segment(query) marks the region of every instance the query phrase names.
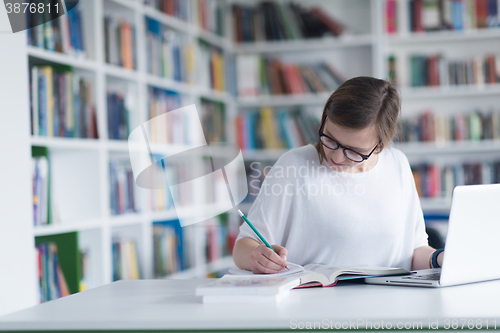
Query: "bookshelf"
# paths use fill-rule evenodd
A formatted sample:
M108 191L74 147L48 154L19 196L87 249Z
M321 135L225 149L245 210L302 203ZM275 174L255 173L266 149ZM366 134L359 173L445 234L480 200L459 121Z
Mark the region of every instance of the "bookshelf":
M90 0L81 2L76 9L83 24L73 30L80 38L81 50L68 50L66 43L57 50L34 44L26 46L19 52L29 63L27 69L31 74L40 72L31 68L51 68L55 74L57 67L64 66L71 75L88 80L87 90L82 95L85 111L94 111L96 127L91 139L74 133L64 136L31 135L29 141L31 145L47 148L51 179L50 190L53 209L48 225L35 226L29 234L37 243L64 235L74 235L71 250L79 258L84 252L87 263L85 282L87 289L111 282L116 278L154 278L153 245L153 227L177 220L177 212L170 206L163 190L163 199L158 198L159 192L130 185L130 165L127 138L130 131L158 114L162 108L172 109L195 103L202 121L228 133L205 133L212 139L227 141L232 132L226 129L235 107L230 85L224 82L230 79L231 71L222 65L231 61L232 53L231 45L222 34L226 28L217 24L224 8L224 1L216 1L217 8L208 7L207 1L181 1L185 15L177 18L177 13L165 12L155 7L155 1L111 0ZM183 276L205 276L209 273L226 270L234 264L226 252L211 256L210 260L204 258L205 248L197 248L198 253L191 253L190 269L183 272ZM168 156L191 147L188 143L176 138L175 142L150 142L153 153ZM65 109L61 111L61 119L82 117L85 126L90 116L73 113ZM149 51L153 47L162 47L168 50L158 62ZM58 118L43 119L44 128L58 129ZM203 205L205 211L218 211L218 202ZM197 216L198 212L186 205L183 215ZM197 238L208 243L211 238L201 230ZM64 260L61 264L63 271L75 272ZM75 278L70 276L71 292L75 292ZM72 24L71 18L60 18L52 27L68 20ZM158 68L158 64L170 63L169 68ZM215 218L210 221L215 226L222 222ZM137 263L138 268L125 263L129 260ZM51 80L40 75L43 85ZM163 32L170 38L162 42ZM39 95L37 87L30 94ZM77 86L72 92L82 93ZM232 224L238 224L238 220L231 218ZM37 106L45 107L43 99ZM37 33L45 32L42 25ZM216 151L221 156L225 151ZM193 244L185 244L186 249Z
M486 118L489 114L498 112L498 69L495 60L499 53L498 43L500 36L497 13L489 5L496 8L499 4L482 0L474 1L467 0L456 2L444 1L441 8L437 1L426 2L403 0L398 1L386 0L381 7L383 15L383 47L381 51L384 62L385 73L395 73L395 80L401 91L403 99L403 118L408 121L414 120L430 112L433 119L422 125L422 130L430 131L436 139L426 140L419 139L396 144L408 157L413 169L422 171L422 165L434 166L441 171L427 179L432 188L441 180L446 184L446 167L455 168L454 184L464 184L498 182L494 166L500 156L496 119ZM421 202L425 213L445 213L449 211L451 198L449 193L437 193L436 197L422 197ZM426 58L428 64L424 68L429 70L427 83L416 85L411 59L416 56ZM476 164L476 177L468 180L464 168ZM464 117L464 133L456 132ZM396 60L395 64L389 64L390 57ZM490 56L494 61L485 61Z

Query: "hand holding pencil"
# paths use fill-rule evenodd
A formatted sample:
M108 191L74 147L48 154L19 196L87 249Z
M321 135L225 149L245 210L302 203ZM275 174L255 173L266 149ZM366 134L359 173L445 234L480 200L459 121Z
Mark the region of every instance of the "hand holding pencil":
M252 250L250 257L250 263L253 273L276 273L280 271L284 268L289 269L286 262L287 249L279 245L270 245L240 210L237 211L247 224L248 224L263 243Z

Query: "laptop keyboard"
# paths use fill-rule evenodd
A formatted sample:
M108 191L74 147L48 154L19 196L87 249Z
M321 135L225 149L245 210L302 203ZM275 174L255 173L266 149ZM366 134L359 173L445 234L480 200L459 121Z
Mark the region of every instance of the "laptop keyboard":
M440 272L436 273L420 275L413 275L405 277L402 277L402 279L421 280L439 280L440 278Z

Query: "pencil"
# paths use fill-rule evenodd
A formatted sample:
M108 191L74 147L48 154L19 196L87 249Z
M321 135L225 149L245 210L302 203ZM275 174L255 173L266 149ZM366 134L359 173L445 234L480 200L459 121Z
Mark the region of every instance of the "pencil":
M257 235L264 243L266 246L272 250L277 254L276 252L264 238L258 231L251 223L247 218L241 211L242 210L238 210L239 215L244 219L244 220L252 229ZM288 266L285 266L285 268L289 270Z

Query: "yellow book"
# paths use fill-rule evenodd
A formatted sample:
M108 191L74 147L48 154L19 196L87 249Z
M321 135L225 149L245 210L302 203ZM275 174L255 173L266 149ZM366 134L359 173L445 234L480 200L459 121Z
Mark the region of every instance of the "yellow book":
M276 138L275 130L273 124L273 111L271 107L262 107L260 111L261 117L262 129L262 133L264 137L265 149L279 149L279 144Z
M41 69L46 80L45 95L46 93L46 125L47 133L46 131L47 136L52 137L54 136L53 127L53 109L54 105L53 90L53 68L50 66L42 66Z
M128 249L129 251L130 265L130 277L135 280L140 279L137 254L136 243L133 241L129 241L129 245Z

